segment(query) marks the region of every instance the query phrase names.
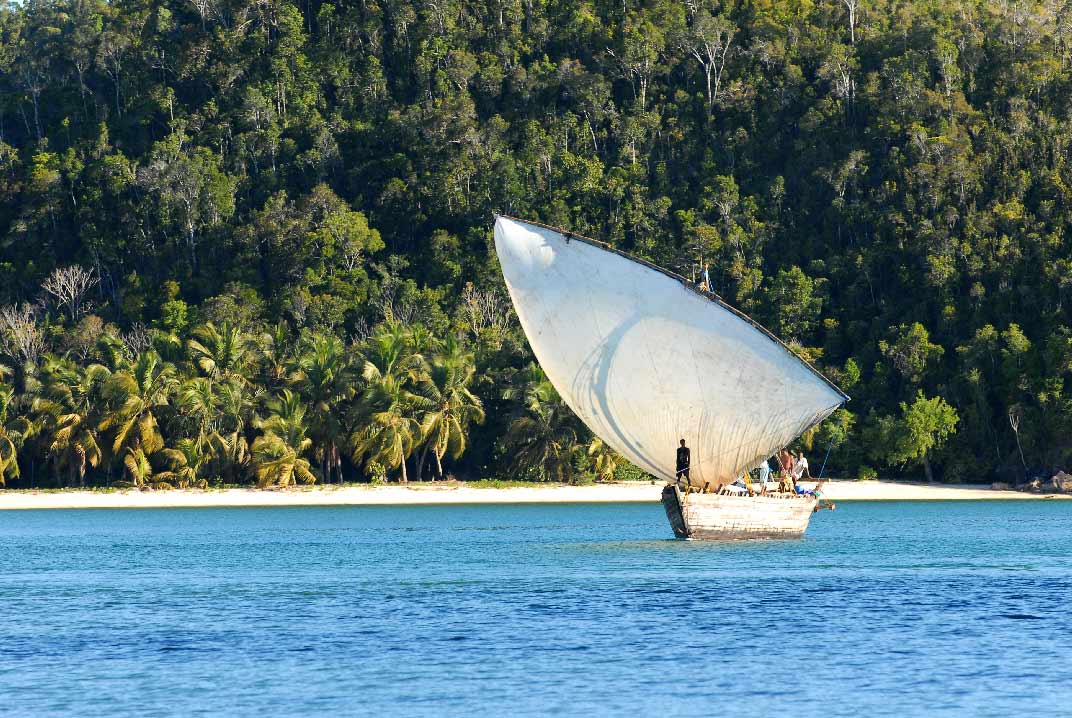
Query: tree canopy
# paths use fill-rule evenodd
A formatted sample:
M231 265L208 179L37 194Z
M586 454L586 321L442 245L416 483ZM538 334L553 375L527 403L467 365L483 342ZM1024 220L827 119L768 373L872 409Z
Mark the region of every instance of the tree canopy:
M855 397L840 417L830 465L849 472L875 455L868 441L890 422L910 422L917 395L940 398L959 417L947 438L922 454L948 479L979 478L1000 467L1062 464L1072 458L1072 323L1063 302L1072 299L1072 175L1072 26L1062 2L630 0L374 0L356 3L226 0L35 0L0 4L0 351L5 370L0 469L10 482L26 482L28 464L54 463L64 481L119 480L126 452L142 477L160 474L273 479L341 478L412 455L411 473L445 461L472 475L511 471L519 417L580 445L589 439L549 400L525 406L524 390L508 391L532 359L502 288L488 233L494 211L535 219L591 236L692 277L708 265L712 289L772 328ZM542 471L564 476L593 462L583 450L539 448ZM909 470L915 462L886 454L890 470ZM428 338L461 342L448 351Z

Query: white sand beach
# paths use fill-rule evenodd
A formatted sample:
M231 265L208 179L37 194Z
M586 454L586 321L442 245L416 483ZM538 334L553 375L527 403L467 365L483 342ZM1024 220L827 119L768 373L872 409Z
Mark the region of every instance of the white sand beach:
M474 487L456 483L377 486L333 486L299 487L286 490L262 490L239 488L216 490L119 491L69 490L0 490L0 509L46 509L276 506L537 503L659 502L662 482L630 482L584 486L541 485L501 488ZM1014 491L995 491L984 485L934 485L879 481L831 481L824 485L823 497L831 501L962 500L1017 500L1066 499L1072 497L1052 494L1030 494Z
M823 498L832 501L954 500L1016 500L1071 499L1072 495L1052 494L1035 494L1012 490L995 490L984 484L970 484L951 485L881 481L846 481L828 481L824 486L822 493ZM803 482L804 486L810 488L814 484Z

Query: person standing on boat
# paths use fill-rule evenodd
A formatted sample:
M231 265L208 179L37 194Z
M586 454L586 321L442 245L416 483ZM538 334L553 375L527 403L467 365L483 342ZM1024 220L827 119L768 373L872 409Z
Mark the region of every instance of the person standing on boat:
M791 473L794 465L792 454L786 449L784 448L779 451L777 455L779 466L779 477L783 479L788 477Z
M689 448L686 445L685 439L681 439L679 448L677 449L676 462L676 475L679 481L682 477L688 482L690 475L691 453Z
M771 473L771 469L768 460L764 459L762 463L757 467L759 474L758 479L761 486L765 486Z
M805 457L803 451L799 451L796 459L793 465L793 475L794 481L798 481L803 478L812 479L807 459Z
M793 481L793 471L794 463L793 456L785 447L778 452L777 456L779 467L778 478L779 476L779 490L785 492L794 493L795 489Z

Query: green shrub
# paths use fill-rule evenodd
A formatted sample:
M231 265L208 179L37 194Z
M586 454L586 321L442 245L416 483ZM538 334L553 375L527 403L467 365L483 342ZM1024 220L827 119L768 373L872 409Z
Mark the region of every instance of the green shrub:
M651 476L641 469L630 462L623 460L615 467L614 478L615 481L651 481Z
M387 484L387 475L386 468L378 462L372 461L367 464L366 469L369 479L369 484L376 486Z
M595 484L596 475L589 471L576 471L571 478L570 483L572 485L583 486Z

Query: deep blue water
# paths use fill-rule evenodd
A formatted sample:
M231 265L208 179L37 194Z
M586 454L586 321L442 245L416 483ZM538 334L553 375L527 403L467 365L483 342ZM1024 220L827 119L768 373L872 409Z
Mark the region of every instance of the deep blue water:
M965 716L1072 715L1072 551L1072 502L913 502L845 504L816 516L805 541L719 543L675 542L659 505L488 506L36 511L0 513L0 713L23 716L278 715L526 715Z

